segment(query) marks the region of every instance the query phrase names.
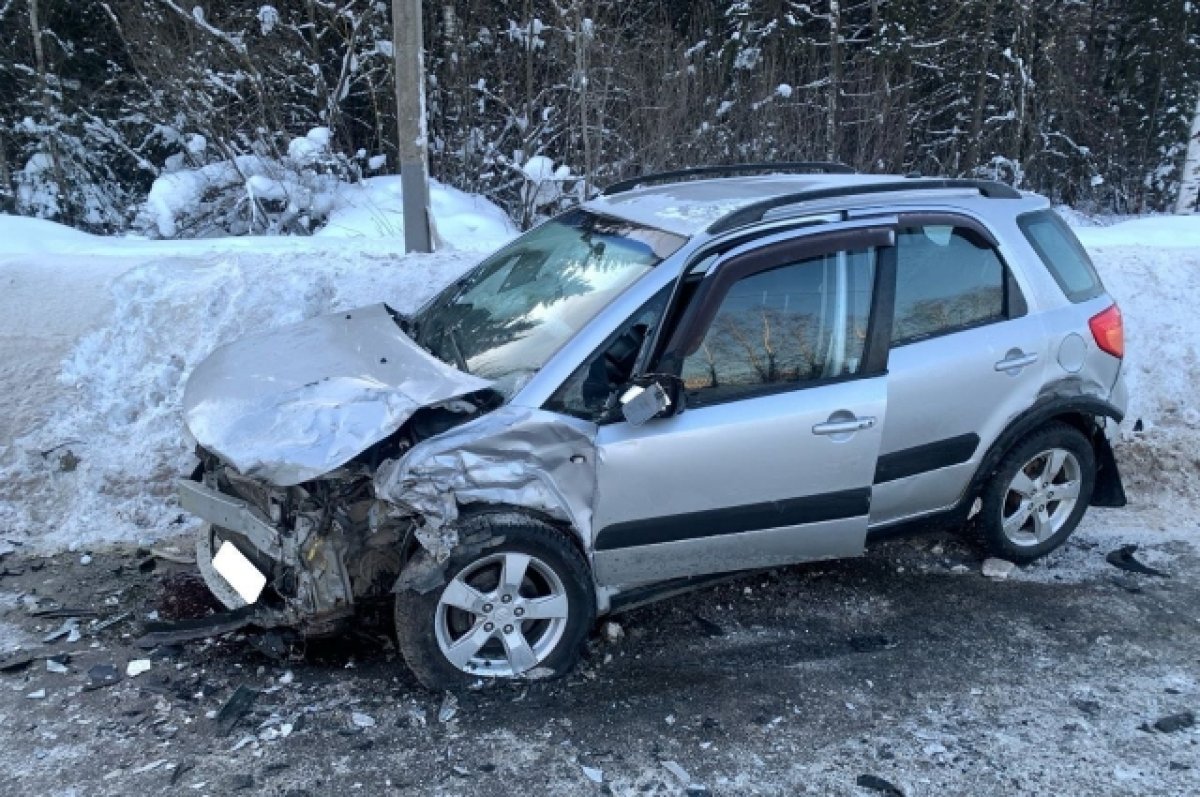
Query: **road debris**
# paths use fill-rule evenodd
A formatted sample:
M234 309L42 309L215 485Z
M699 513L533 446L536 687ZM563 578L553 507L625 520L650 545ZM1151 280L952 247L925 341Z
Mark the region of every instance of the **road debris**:
M229 734L240 719L248 713L259 695L258 691L243 684L238 686L230 697L217 713L215 720L219 734L225 737Z
M597 768L589 767L585 765L581 765L582 772L590 781L597 784L601 784L604 782L603 771Z
M86 691L91 691L115 684L121 680L121 674L115 666L107 664L96 664L87 670L87 678L82 689Z
M46 668L48 672L58 674L65 674L71 672L64 662L67 658L64 654L63 656L48 658L46 660Z
M1016 568L1015 564L1006 560L995 558L988 558L983 562L981 570L983 576L996 580L1006 580Z
M29 699L37 699L35 700L45 699L47 694L46 690L44 688L29 693L25 696Z
M151 669L152 664L149 659L135 659L128 662L125 673L127 677L132 678L147 672Z
M698 614L693 615L695 620L700 627L701 632L706 636L712 638L717 638L724 637L726 633L725 629L718 624Z
M79 617L70 617L58 628L45 636L42 640L45 643L51 643L56 641L65 637L70 641L77 641L79 637L78 625L79 621ZM70 638L74 636L73 640Z
M97 633L115 625L127 619L132 616L132 611L126 611L103 621L98 622L89 629L93 633Z
M904 792L898 787L884 778L868 773L859 775L856 780L856 786L878 792L889 797L904 797Z
M34 661L41 657L32 653L17 651L0 661L0 672L9 673L14 673L19 672L27 668Z
M355 711L351 715L351 720L353 725L358 728L364 729L374 727L376 723L375 719L369 715L364 713Z
M438 714L438 720L442 723L448 723L454 718L458 711L458 699L453 693L447 692L439 709Z
M1105 558L1108 563L1118 568L1129 572L1158 577L1170 577L1165 572L1148 566L1136 559L1133 554L1139 549L1136 544L1129 544L1109 553Z
M625 632L622 626L615 622L609 621L604 624L603 629L603 635L607 642L615 644L625 637Z
M1172 733L1187 729L1195 725L1195 716L1190 710L1162 717L1153 724L1153 728L1162 733Z

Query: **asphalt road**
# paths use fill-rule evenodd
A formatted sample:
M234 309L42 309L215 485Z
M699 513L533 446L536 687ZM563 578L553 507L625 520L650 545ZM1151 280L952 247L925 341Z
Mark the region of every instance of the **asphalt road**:
M270 658L241 636L154 651L149 672L124 678L127 662L145 655L131 644L148 612L195 612L195 590L183 567L161 561L147 574L132 548L97 551L85 566L76 552L42 560L12 553L0 562L0 651L20 643L42 654L67 651L66 672L40 658L0 677L0 792L28 795L226 794L542 794L1099 795L1190 795L1200 793L1200 733L1185 713L1200 710L1200 560L1189 544L1165 542L1151 553L1170 577L1131 575L1103 563L1106 548L1086 537L1073 541L1067 561L1100 563L1088 570L1043 568L1036 579L988 580L979 574L979 552L948 536L885 544L863 559L755 574L620 616L618 628L599 628L581 670L563 682L491 685L450 699L420 690L395 656L383 625L367 625L350 639L284 651L282 659ZM64 620L30 613L57 606L79 616L80 640L39 643ZM222 724L217 714L240 685L257 691L246 713ZM114 666L123 676L116 684L82 689L96 664ZM127 612L129 617L97 632L92 624Z

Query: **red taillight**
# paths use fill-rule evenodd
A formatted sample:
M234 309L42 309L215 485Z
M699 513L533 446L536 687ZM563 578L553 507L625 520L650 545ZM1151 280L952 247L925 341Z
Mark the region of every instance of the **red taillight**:
M1094 338L1100 349L1117 358L1123 358L1124 352L1124 340L1122 315L1117 304L1113 305L1089 320L1089 325Z

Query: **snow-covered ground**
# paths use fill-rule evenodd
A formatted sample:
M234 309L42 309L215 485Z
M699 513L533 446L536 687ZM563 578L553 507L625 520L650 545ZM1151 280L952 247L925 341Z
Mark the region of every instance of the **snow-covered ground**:
M433 201L438 227L450 247L435 255L403 256L401 241L372 225L395 200L389 183L370 187L329 221L329 235L309 238L238 238L178 241L97 238L41 221L0 216L0 385L7 409L0 419L0 537L47 549L152 538L187 528L170 496L172 480L192 462L178 406L188 372L217 345L246 334L325 312L382 300L408 311L513 234L494 205L461 193ZM1135 504L1192 507L1200 498L1195 458L1200 450L1200 326L1194 306L1200 294L1200 218L1156 217L1078 229L1125 314L1132 405L1120 456ZM1099 512L1082 531L1124 529L1130 517Z

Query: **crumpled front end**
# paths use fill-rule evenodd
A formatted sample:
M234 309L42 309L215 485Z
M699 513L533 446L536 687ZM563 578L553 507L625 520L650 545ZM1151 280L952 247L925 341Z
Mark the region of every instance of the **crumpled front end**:
M261 335L238 340L217 350L192 372L184 396L185 421L197 442L245 475L278 486L293 486L325 475L396 432L418 409L491 388L491 382L463 373L429 354L405 335L392 311L384 304L314 318Z
M435 358L408 339L388 307L376 306L315 319L220 349L195 371L186 389L185 413L202 461L195 478L179 482L181 506L206 521L197 546L199 568L210 589L230 611L253 612L255 625L296 627L312 635L333 632L362 602L390 597L406 565L415 555L440 567L459 540L454 526L461 506L486 504L534 511L575 530L586 544L590 536L595 473L595 424L534 409L500 405L502 399L489 382L461 372Z
M329 634L354 613L356 604L387 597L400 569L414 525L411 517L375 499L369 481L361 474L335 473L324 479L282 489L243 476L211 456L204 465L202 481L180 480L179 491L182 507L205 520L197 541L197 561L202 577L215 596L231 611L253 606L256 625L295 627L313 635ZM261 577L258 582L247 584L245 565L253 569L251 579ZM229 566L230 557L241 563L241 569Z
M595 424L540 410L506 406L415 446L401 458L384 462L373 478L375 491L380 498L413 511L421 520L415 536L438 561L444 561L458 540L454 527L459 505L484 504L531 509L570 525L586 544L590 542L592 509L595 487Z

